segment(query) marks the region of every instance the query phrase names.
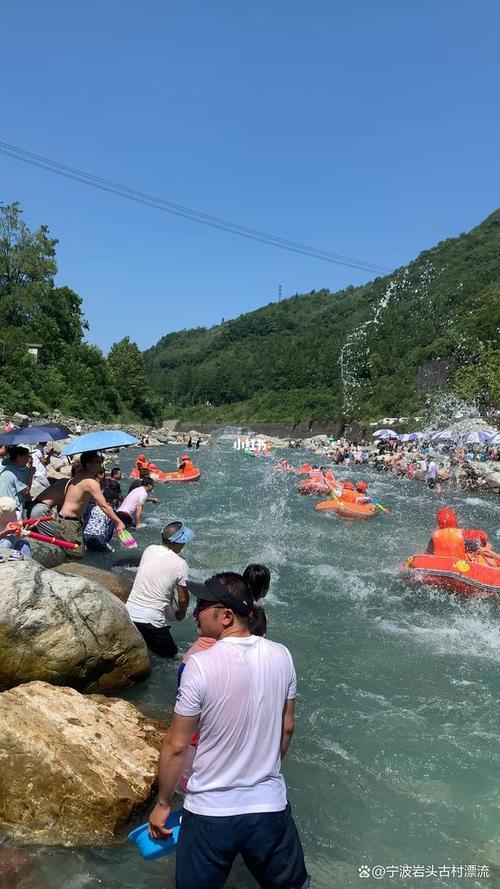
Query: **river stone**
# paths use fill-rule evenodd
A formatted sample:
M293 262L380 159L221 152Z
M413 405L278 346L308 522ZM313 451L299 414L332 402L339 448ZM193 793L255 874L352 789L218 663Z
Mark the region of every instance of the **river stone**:
M22 562L8 562L0 565L0 690L34 680L44 680L55 685L68 685L83 691L109 691L124 687L147 676L150 669L148 652L142 637L132 623L124 606L114 595L86 578L65 576L42 568L34 560Z
M63 548L38 541L30 538L29 543L33 559L45 568L54 568L68 562Z
M54 569L59 573L65 575L84 577L103 587L124 602L127 600L133 585L134 579L133 577L115 573L101 569L95 567L87 564L67 561Z
M19 841L48 844L84 845L109 843L122 836L127 827L151 801L157 776L158 752L166 729L165 725L147 718L131 703L98 695L84 696L71 688L56 688L44 682L31 682L0 694L0 770L2 774L2 792L0 796L0 827L3 832Z

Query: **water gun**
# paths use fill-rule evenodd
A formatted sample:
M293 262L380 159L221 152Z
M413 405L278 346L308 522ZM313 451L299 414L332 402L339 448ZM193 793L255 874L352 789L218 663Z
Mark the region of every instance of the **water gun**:
M74 550L79 548L78 544L44 534L39 533L28 529L29 530L23 530L22 536L28 537L57 546L61 548Z

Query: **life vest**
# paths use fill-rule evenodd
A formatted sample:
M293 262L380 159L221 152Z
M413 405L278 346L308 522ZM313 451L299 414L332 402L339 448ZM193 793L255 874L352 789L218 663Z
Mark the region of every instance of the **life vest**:
M458 528L445 528L436 530L432 536L434 548L434 555L439 556L444 556L462 559L466 559L466 552L463 531Z
M183 463L181 471L182 474L186 474L191 472L194 468L192 463L191 460L184 460Z
M341 496L342 501L349 503L353 503L357 502L357 497L355 492L351 489L343 489Z
M469 540L478 541L481 546L489 546L489 539L487 534L484 530L467 528L468 529L463 529L463 534L465 539Z

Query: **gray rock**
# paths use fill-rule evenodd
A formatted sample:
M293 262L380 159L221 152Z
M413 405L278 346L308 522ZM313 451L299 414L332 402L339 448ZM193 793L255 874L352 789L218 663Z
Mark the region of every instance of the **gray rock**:
M58 565L55 569L59 574L82 577L86 578L106 589L122 601L126 602L133 586L134 578L128 574L119 574L115 572L107 571L88 564L72 561L67 561L63 564Z
M63 549L59 547L38 541L30 538L29 543L33 559L40 565L47 569L51 569L68 562L67 558Z
M56 685L68 685L83 691L108 691L124 687L145 677L150 669L148 653L144 641L129 618L126 608L113 594L87 579L65 576L43 569L34 560L22 562L8 562L0 565L0 690L35 680L43 680Z
M24 428L28 426L30 422L29 416L16 412L12 417L12 421L15 426L19 427Z

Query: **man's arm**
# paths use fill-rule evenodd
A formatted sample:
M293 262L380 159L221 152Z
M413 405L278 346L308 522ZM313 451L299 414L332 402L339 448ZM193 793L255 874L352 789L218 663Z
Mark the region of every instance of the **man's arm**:
M286 754L293 736L295 723L295 699L288 699L286 702L283 713L282 729L280 751L281 749L281 759L283 760Z
M177 622L183 620L186 614L190 599L189 598L189 593L187 587L182 585L178 585L177 589L178 593L178 607L175 613L176 618Z
M144 506L142 502L138 502L136 509L135 520L135 527L138 528L141 526L141 522L143 511Z
M115 513L102 494L101 489L97 481L89 479L88 484L88 489L92 497L96 503L114 523L118 533L126 529L124 524Z
M159 785L158 800L149 817L149 833L154 838L163 838L172 835L172 830L166 830L164 826L171 810L171 798L176 788L183 770L188 750L190 746L192 736L196 731L198 723L198 716L188 717L180 715L174 712L168 732L163 741L160 754L159 773Z

